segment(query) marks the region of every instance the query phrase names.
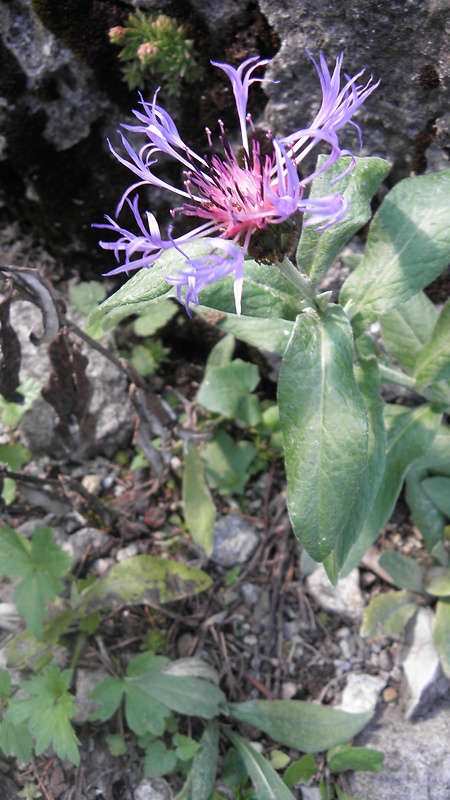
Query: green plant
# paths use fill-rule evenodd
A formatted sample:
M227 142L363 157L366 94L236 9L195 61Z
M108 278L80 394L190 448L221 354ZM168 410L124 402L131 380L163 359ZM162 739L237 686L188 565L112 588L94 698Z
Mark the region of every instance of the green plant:
M183 26L177 24L176 20L157 12L144 13L138 10L133 14L129 15L126 26L116 26L109 31L109 36L112 43L121 47L119 58L126 63L123 69L124 78L131 89L138 87L143 88L150 76L162 77L164 89L172 96L179 96L183 79L189 83L194 82L201 77L202 72L196 61L194 51L194 42L186 37Z

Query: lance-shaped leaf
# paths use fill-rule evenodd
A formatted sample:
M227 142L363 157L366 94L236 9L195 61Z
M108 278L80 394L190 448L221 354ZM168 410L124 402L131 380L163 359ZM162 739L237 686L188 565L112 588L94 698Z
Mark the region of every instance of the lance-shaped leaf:
M313 284L317 284L327 271L342 248L350 239L372 216L370 202L382 180L386 177L390 169L389 163L382 159L374 157L370 158L356 158L352 171L336 183L336 188L349 203L348 211L340 222L323 230L317 230L311 226L303 229L296 255L297 264L301 270L309 275ZM310 198L319 198L330 195L330 181L342 174L350 163L350 157L342 157L312 182ZM324 155L319 155L317 168L321 167L328 157Z
M190 776L191 776L192 796L197 800L207 800L213 792L215 783L218 757L219 735L219 727L216 720L212 720L207 725L200 740L200 747L194 756Z
M293 796L284 782L272 766L269 761L262 756L247 740L227 729L224 730L226 734L242 758L255 790L255 794L258 800L294 800Z
M321 752L342 743L347 742L359 733L371 720L374 712L350 713L327 706L302 701L288 700L263 701L255 700L231 705L231 714L236 719L259 728L276 741L288 747L292 747L306 753L314 753Z
M450 637L449 633L450 629L450 598L442 599L437 603L436 610L436 617L434 631L434 641L436 649L441 660L442 667L446 675L450 678Z
M372 507L382 479L386 456L386 435L384 421L384 402L380 396L378 362L375 354L373 342L367 337L360 337L357 343L359 354L359 362L355 369L355 376L367 410L369 430L367 467L361 477L361 481L351 513L345 536L341 538L336 548L327 558L324 563L328 576L335 585L339 577L339 571L344 563L350 549L356 540Z
M363 636L377 637L388 634L394 636L399 635L406 625L409 620L416 612L418 607L418 603L415 597L405 590L394 591L374 597L364 611L363 625L361 630Z
M430 299L421 290L407 301L381 317L380 321L383 343L388 351L404 368L410 374L414 373L419 353L431 338L438 316L436 308Z
M187 440L185 444L184 470L183 475L182 490L184 513L186 523L193 541L204 550L205 554L209 557L213 551L214 537L214 526L216 514L215 505L205 479L202 460L194 442Z
M419 351L414 373L419 390L433 382L450 379L450 300L448 300L444 306L438 318L430 339L420 352Z
M438 509L425 491L421 481L428 476L426 470L418 468L415 464L409 471L406 477L405 490L405 497L410 510L413 522L422 534L428 552L431 552L436 544L444 540L445 522L445 516Z
M137 604L147 604L156 606L192 595L209 588L212 582L208 575L200 570L183 563L146 555L139 555L128 559L112 567L109 574L81 592L78 602L79 613L83 614L107 608Z
M363 261L348 278L342 290L341 300L343 304L351 302L353 311L352 322L356 331L360 332L379 317L410 298L434 280L450 261L450 227L448 223L448 211L450 204L450 171L405 179L397 184L384 199L371 225Z
M376 539L388 521L393 511L406 474L411 465L426 452L431 445L438 429L442 415L440 410L427 404L409 410L398 406L386 405L385 414L387 429L387 446L385 471L372 509L356 542L351 549L341 571L342 576L347 575L359 562L369 547Z
M387 550L380 555L378 562L380 567L389 573L394 582L399 588L418 593L424 593L422 570L419 564L412 558L391 550Z
M440 512L450 519L450 478L442 476L433 476L423 479L422 485L425 492Z
M367 412L353 373L353 340L350 326L342 309L335 306L327 309L321 316L311 311L298 316L282 364L278 388L280 419L284 444L288 487L287 502L294 531L310 555L317 561L323 561L332 550L337 547L342 537L353 536L348 527L351 512L367 462L368 431Z

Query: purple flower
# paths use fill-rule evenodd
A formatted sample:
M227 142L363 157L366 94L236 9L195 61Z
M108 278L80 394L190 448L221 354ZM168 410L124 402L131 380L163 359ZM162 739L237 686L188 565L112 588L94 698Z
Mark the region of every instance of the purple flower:
M126 158L109 146L116 158L138 178L125 192L117 208L116 217L125 202L131 207L139 233L128 231L107 215L108 223L96 226L115 232L118 238L112 242L100 241L102 248L113 251L121 265L106 274L111 275L143 267L152 267L165 250L176 249L184 258L185 264L176 275L166 276L167 283L176 286L179 299L183 297L188 312L190 303L198 304L198 294L204 287L226 275L235 273L234 289L236 310L240 314L244 259L253 234L269 225L280 224L298 212L306 214L305 224L322 229L339 221L346 213L348 204L343 195L331 192L328 196L316 199L305 197L305 191L313 179L325 171L342 155L351 155L349 167L329 184L334 183L350 171L354 164L353 155L339 146L338 132L347 122L355 125L361 140L360 128L352 121L352 115L378 85L372 83L372 78L363 86L356 84L364 70L341 86L342 55L337 58L332 75L322 55L319 64L310 56L317 70L322 90L322 105L311 125L282 138L267 136L272 145L272 155L262 155L256 138L249 139L249 131L254 130L247 109L249 87L264 78L254 76L254 72L269 62L256 56L249 58L236 69L229 65L211 62L226 73L232 85L241 135L241 155L239 160L225 134L223 123L219 120L223 152L219 156L214 150L210 130L205 129L211 154L202 157L189 148L182 140L172 118L157 102L157 91L150 104L141 99L142 110L134 111L138 125L122 125L129 131L145 135L148 141L137 151L122 134ZM131 201L128 196L142 186L161 187L180 196L181 204L170 213L198 218L200 224L188 233L173 238L171 225L164 240L154 214L147 211L142 219L138 206L138 195ZM174 157L183 167L184 183L182 188L171 185L157 175L158 153ZM327 145L331 153L319 169L303 178L298 176L298 165L312 149L322 143ZM213 236L218 237L204 257L189 258L184 248L190 241Z

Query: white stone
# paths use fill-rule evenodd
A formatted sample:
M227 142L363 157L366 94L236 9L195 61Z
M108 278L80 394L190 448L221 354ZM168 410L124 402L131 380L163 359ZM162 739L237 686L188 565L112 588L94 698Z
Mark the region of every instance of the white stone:
M378 676L367 674L350 673L347 678L347 682L343 692L340 704L336 707L349 713L360 713L374 711L378 701L379 695L386 685L386 680Z
M307 588L316 601L326 612L344 617L353 622L360 622L363 614L364 602L359 583L359 572L356 568L338 582L337 586L332 585L322 564L321 564L306 578Z
M404 682L403 693L406 697L406 718L410 719L425 714L433 705L450 687L450 681L443 673L438 654L435 648L433 636L434 622L434 614L430 608L421 608L407 631L406 646L402 657L404 676Z

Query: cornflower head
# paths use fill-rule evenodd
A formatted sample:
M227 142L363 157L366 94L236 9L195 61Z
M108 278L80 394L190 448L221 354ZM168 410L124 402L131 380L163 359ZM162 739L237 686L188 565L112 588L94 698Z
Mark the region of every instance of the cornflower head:
M354 113L378 85L370 79L364 86L357 83L364 71L360 71L352 78L346 75L341 89L341 74L343 58L341 53L331 74L322 55L318 64L310 54L319 77L322 91L321 107L311 125L280 138L267 134L271 144L271 155L263 155L256 137L248 136L253 129L251 117L247 112L249 86L266 79L254 75L255 71L270 62L257 56L246 59L237 69L227 64L211 62L225 72L231 83L235 99L241 139L239 158L226 136L223 124L219 119L222 152L218 156L213 145L211 132L207 127L206 134L210 151L209 155L200 156L182 141L172 117L157 103L158 90L149 104L141 96L141 109L133 111L139 124L121 126L132 133L144 134L148 141L138 150L121 134L127 158L117 152L109 145L115 157L137 177L121 198L116 213L117 218L125 202L131 207L139 233L129 231L107 215L107 224L97 225L117 234L117 241L100 241L101 248L113 251L117 260L124 263L105 274L112 275L144 267L151 268L165 251L175 249L184 259L184 265L176 275L166 275L167 283L176 286L179 299L183 298L188 314L191 303L197 306L199 292L207 285L233 273L236 312L240 313L245 258L253 234L269 226L281 224L299 212L306 214L304 224L323 229L338 222L346 213L348 204L343 195L332 191L326 197L310 198L306 194L312 180L327 170L340 156L351 156L348 168L330 183L330 187L354 167L354 156L339 146L338 131L349 122L355 126L361 142L361 131L352 118ZM174 218L178 215L197 218L200 224L180 236L173 236L171 225L164 239L155 216L149 210L141 217L137 193L131 201L130 194L144 186L153 186L169 190L181 198L181 204L170 212ZM184 183L182 187L171 185L155 173L160 153L173 158L183 167ZM320 167L305 177L299 177L298 166L311 150L324 142L331 151ZM184 249L189 242L212 236L217 237L206 256L191 258Z

